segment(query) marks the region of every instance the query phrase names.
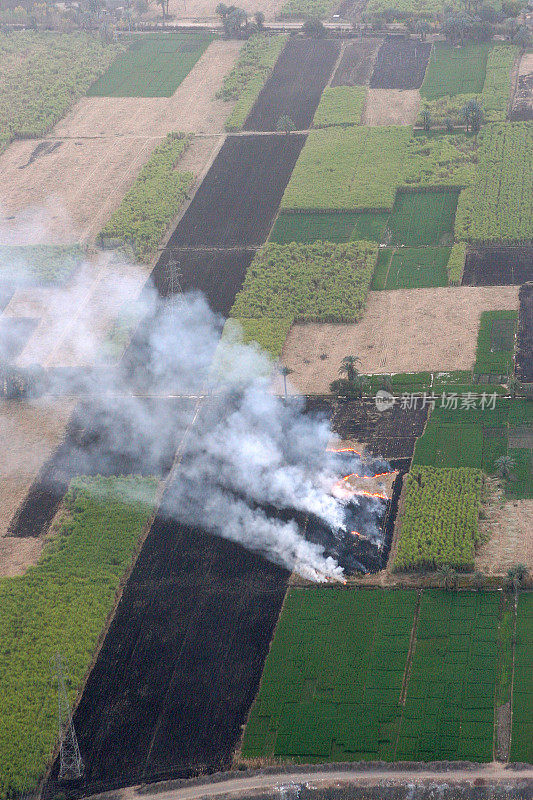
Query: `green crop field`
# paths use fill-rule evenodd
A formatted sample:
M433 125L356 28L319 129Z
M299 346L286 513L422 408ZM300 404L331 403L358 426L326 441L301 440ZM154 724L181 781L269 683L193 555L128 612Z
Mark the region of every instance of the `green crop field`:
M392 212L389 218L387 227L391 243L413 247L424 245L451 245L453 241L453 230L458 197L458 192L444 191L400 192L396 196Z
M102 73L121 50L120 45L106 44L98 37L83 33L66 33L19 31L6 34L0 32L0 73L2 77L0 92L0 148L14 137L31 138L43 136L89 88L94 80Z
M477 144L475 136L461 132L460 134L446 134L439 131L416 131L408 143L404 173L402 183L409 188L435 187L450 188L463 188L471 183L475 175L475 171Z
M325 242L317 242L310 244L296 244L280 245L273 243L266 244L258 251L247 272L242 289L238 294L231 312L233 318L256 318L271 317L321 321L354 322L362 316L371 279L377 257L378 245L368 242L352 242L344 244Z
M533 763L533 593L522 592L518 598L513 696L513 705L511 750L510 761Z
M469 44L459 47L455 47L447 43L434 43L431 56L420 91L421 97L431 100L442 97L481 92L485 82L487 60L489 52L492 47L491 43Z
M265 666L259 692L245 731L242 754L245 758L272 757L306 763L333 760L392 760L401 712L399 702L416 602L416 592L374 591L346 591L329 588L291 589L287 595Z
M313 123L313 128L323 128L333 126L347 126L360 124L367 93L367 88L363 86L337 86L325 88L314 116Z
M27 279L31 282L36 281L49 284L60 282L68 278L84 259L84 249L78 245L24 245L18 246L0 245L0 278L12 279L24 283Z
M335 212L327 213L310 212L285 212L279 214L269 238L270 241L282 244L293 242L313 242L319 240L335 242L345 242L351 240L363 240L381 242L388 218L388 213L356 212Z
M76 478L66 497L65 513L56 536L46 545L39 562L21 577L0 579L0 716L0 796L3 800L34 788L46 765L57 738L57 696L50 684L50 660L58 649L67 660L70 676L70 702L74 700L91 660L102 627L113 606L115 594L144 528L152 512L158 484L157 479L132 477L114 478Z
M441 247L427 247L409 248L405 247L398 249L380 249L377 266L373 278L372 289L389 289L435 287L448 285L448 278L446 268L451 248Z
M489 311L481 314L476 353L476 359L474 367L474 373L483 376L487 376L486 382L490 381L492 375L507 377L513 369L514 360L515 338L518 319L518 311Z
M493 747L494 707L498 657L498 626L500 615L500 600L498 592L449 592L431 590L422 592L416 642L396 753L397 760L451 760L492 761Z
M466 468L442 468L414 466L404 484L404 494L399 537L393 567L396 572L414 569L435 569L446 564L458 569L473 569L475 550L481 539L478 522L483 484L483 476L481 470Z
M287 40L287 36L270 36L258 34L251 37L241 49L236 63L230 72L225 77L221 89L217 92L216 97L228 101L236 101L236 105L226 122L226 130L233 131L241 129L252 107L274 66L279 55Z
M311 131L300 155L282 200L282 209L365 210L387 210L392 208L397 186L401 183L407 146L410 136L410 128L397 126L383 127L368 127L354 126L345 129L333 128Z
M286 339L293 321L292 317L280 318L271 317L255 318L244 318L230 318L226 321L223 332L223 340L245 344L256 343L262 351L279 360ZM220 364L220 359L224 355L217 351L218 364L216 366L218 371Z
M136 257L145 261L149 259L159 244L167 227L187 197L187 193L194 180L194 175L190 172L181 172L175 169L176 162L188 147L192 136L180 133L170 133L163 142L156 147L117 209L100 234L100 241L104 243L109 242L129 243L133 248Z
M492 761L495 688L497 680L500 598L497 592L448 592L432 590L422 592L411 666L404 696L402 692L417 599L414 591L348 590L332 588L293 589L288 592L264 670L260 687L245 730L241 754L244 759L273 758L295 762L464 759Z
M531 190L533 175L533 126L526 122L485 124L478 135L478 163L475 182L460 193L455 224L455 235L457 239L474 242L529 242L533 237L533 194Z
M169 97L173 94L212 41L215 36L203 33L189 34L169 34L163 33L149 34L133 38L126 52L116 59L106 72L91 88L88 93L91 96L116 97Z

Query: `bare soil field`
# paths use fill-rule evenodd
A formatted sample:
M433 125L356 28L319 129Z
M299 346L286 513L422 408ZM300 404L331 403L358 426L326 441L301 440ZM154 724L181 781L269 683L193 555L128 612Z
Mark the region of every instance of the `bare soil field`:
M5 539L10 521L26 495L30 486L41 468L59 444L64 434L68 420L75 403L70 400L59 400L51 405L50 402L35 401L24 403L13 401L4 401L0 407L0 444L2 455L0 462L0 575L11 574L10 570L20 571L40 553L39 547L24 547L20 548L9 539Z
M416 39L412 39L395 36L388 36L378 52L370 83L371 88L396 89L419 89L423 81L432 46L430 42L421 42Z
M298 323L291 328L282 352L282 363L292 369L291 382L303 393L328 393L330 382L338 377L338 368L344 356L351 353L362 359L358 367L363 373L402 372L468 369L473 365L480 315L483 310L518 309L518 287L504 287L454 287L373 292L368 295L367 309L364 317L358 324L334 324Z
M376 38L370 38L357 42L350 43L345 45L341 59L333 77L331 84L333 86L354 86L367 84L371 76L378 50L383 42L383 40Z
M476 569L488 574L497 575L505 575L510 567L519 563L523 563L533 570L533 499L524 499L504 502L498 480L489 479L491 498L485 509L487 518L480 520L481 530L489 538L478 550L475 560Z
M411 125L416 122L421 98L418 90L374 89L369 88L362 119L363 124L370 126L385 125Z
M161 137L173 130L196 133L223 133L225 120L231 112L234 104L215 99L215 94L221 86L225 74L231 70L244 42L219 40L212 42L172 96L168 98L116 97L86 97L79 101L68 116L55 126L53 134L56 138L130 136Z

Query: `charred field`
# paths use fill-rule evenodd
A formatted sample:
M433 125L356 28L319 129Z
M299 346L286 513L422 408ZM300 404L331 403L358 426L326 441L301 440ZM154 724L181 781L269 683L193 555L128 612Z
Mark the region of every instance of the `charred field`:
M520 302L517 341L516 366L516 372L519 379L525 383L533 383L533 283L527 283L521 287L519 295Z
M259 246L266 240L284 190L305 140L305 135L293 135L286 136L228 136L223 146L195 195L191 203L168 242L169 248L190 247L213 247L221 249L235 247Z
M494 247L476 248L467 254L462 285L493 286L520 285L533 280L533 244L519 247Z
M275 131L278 120L282 115L289 115L293 121L296 130L306 130L310 126L323 90L327 83L340 51L340 41L328 39L303 39L291 38L278 59L273 71L265 84L244 124L244 129L248 131Z
M379 49L382 43L382 40L372 38L359 42L352 42L346 45L342 57L333 77L331 86L355 86L367 84L369 82L373 69L376 56Z
M431 50L431 44L397 36L387 36L378 52L373 72L370 81L370 87L378 89L419 89L423 81Z

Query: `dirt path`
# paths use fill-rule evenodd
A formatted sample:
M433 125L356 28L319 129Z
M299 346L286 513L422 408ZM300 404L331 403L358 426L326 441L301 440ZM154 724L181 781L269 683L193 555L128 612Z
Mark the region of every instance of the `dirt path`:
M147 787L132 787L114 792L112 797L122 800L128 800L142 796L143 800L199 800L211 797L241 797L258 792L279 791L288 786L296 787L305 783L314 789L339 788L343 785L358 787L402 785L415 783L419 785L445 782L450 785L465 782L473 786L475 781L482 781L508 785L516 781L533 781L533 767L529 767L515 773L505 769L504 765L493 763L469 769L445 770L426 769L414 770L381 769L375 770L342 768L325 770L319 766L285 771L271 774L260 773L250 776L230 776L226 779L211 783L199 783L193 782L173 788L167 784L154 785L154 792ZM107 799L109 795L95 795Z

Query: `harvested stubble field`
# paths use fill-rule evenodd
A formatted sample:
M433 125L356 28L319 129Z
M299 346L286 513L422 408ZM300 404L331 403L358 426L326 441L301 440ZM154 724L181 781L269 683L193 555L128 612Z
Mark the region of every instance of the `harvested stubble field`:
M305 140L305 135L277 136L253 136L230 136L225 142L168 243L170 247L232 247L261 245L266 239L286 184Z
M518 287L450 287L407 290L369 292L365 317L358 323L352 325L306 323L293 325L282 352L282 362L294 371L290 379L302 393L328 393L330 382L337 378L339 365L346 353L353 353L361 358L360 370L365 373L439 371L444 370L471 369L475 359L475 349L481 311L507 308L515 311L518 307ZM398 331L406 333L399 337Z
M370 126L385 125L414 125L417 119L420 102L420 94L417 90L379 89L370 88L366 97L366 101L362 120L363 124Z
M417 603L416 592L404 591L321 589L292 589L286 599L264 671L259 692L246 728L242 749L244 758L271 757L305 763L328 760L466 760L492 761L495 693L497 677L500 596L496 593L424 591Z
M289 573L230 541L177 523L165 512L167 497L171 505L174 488L170 485L125 589L109 631L74 716L74 724L85 762L85 776L82 791L98 791L118 786L170 777L189 777L196 773L229 768L233 751L257 689L266 653L285 593ZM45 798L54 797L59 789L56 764L45 790Z
M331 86L359 86L368 84L373 68L376 56L383 41L378 38L368 38L360 42L352 42L345 44L341 59L331 82Z
M201 32L193 34L172 34L160 33L134 37L129 41L127 50L115 59L108 69L90 88L88 92L89 96L118 97L170 97L201 56L204 51L213 40L214 36Z
M431 44L414 39L388 36L378 52L373 72L370 81L370 88L377 89L419 89L423 81L431 50Z
M483 538L487 540L478 549L475 560L475 569L487 574L506 575L509 569L519 563L533 565L533 499L527 499L505 501L501 489L492 490L493 496L492 503L484 505L485 517L480 522Z
M488 247L471 249L467 252L463 280L463 285L487 286L492 285L520 285L533 280L533 245L521 247Z
M340 52L340 42L326 39L305 39L291 38L280 55L271 74L260 93L244 125L244 129L250 131L274 131L279 118L283 115L289 115L297 131L309 129L322 92L330 77L332 70Z

